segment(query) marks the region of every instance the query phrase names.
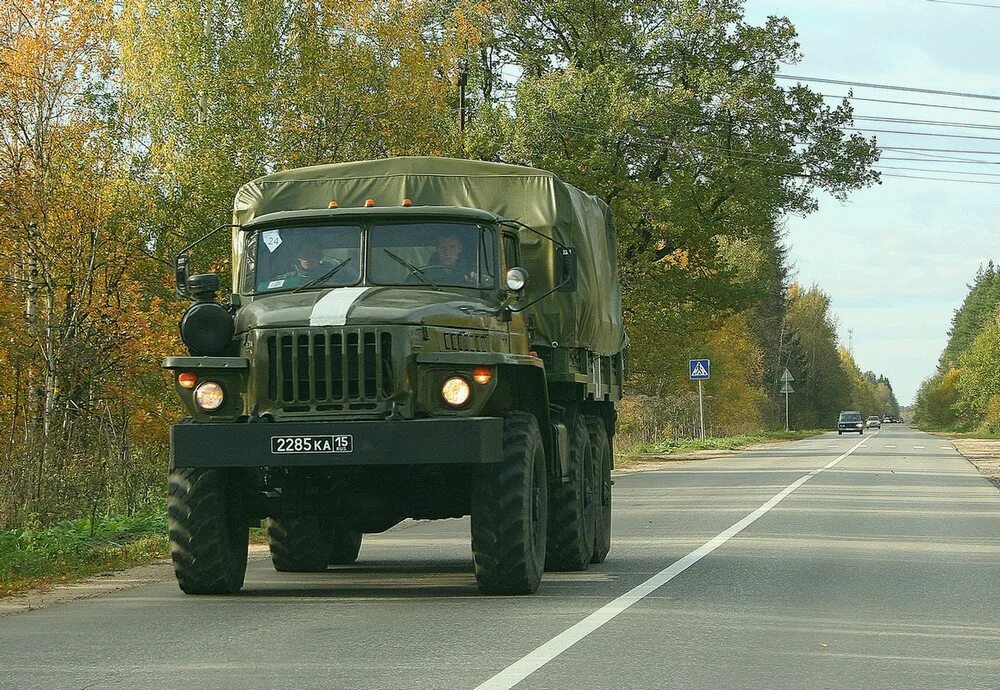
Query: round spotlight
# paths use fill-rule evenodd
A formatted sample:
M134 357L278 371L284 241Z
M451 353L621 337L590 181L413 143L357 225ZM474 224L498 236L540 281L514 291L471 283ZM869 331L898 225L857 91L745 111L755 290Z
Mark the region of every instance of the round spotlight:
M204 381L197 386L194 391L194 400L199 409L207 412L211 412L220 408L224 401L224 395L222 387L218 383L211 381Z
M512 267L507 271L506 278L506 285L509 290L517 292L525 288L528 277L527 271L521 267Z
M444 401L447 405L456 408L460 408L467 404L471 396L471 388L467 380L461 377L455 376L446 380L442 386L441 394Z

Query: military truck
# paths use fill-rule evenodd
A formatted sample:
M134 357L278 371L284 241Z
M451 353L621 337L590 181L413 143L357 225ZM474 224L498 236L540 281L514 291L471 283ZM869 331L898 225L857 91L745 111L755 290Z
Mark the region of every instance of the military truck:
M190 594L233 594L244 585L249 527L265 519L273 566L283 572L319 571L356 561L364 534L383 532L403 520L470 516L473 565L481 593L520 594L536 592L544 570L582 570L605 559L611 546L611 473L616 401L621 397L625 342L614 229L607 205L540 169L430 156L311 166L267 175L244 185L235 197L233 222L212 232L232 232L232 289L224 304L216 300L220 280L213 274L190 275L190 254L210 233L177 255L177 293L192 300L179 326L189 354L164 360L189 416L172 427L168 511L172 559L180 588Z

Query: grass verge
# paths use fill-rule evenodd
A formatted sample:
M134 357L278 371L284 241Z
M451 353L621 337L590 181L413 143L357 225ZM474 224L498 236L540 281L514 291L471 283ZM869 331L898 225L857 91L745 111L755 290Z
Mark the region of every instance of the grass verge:
M757 444L775 442L799 440L824 433L829 429L817 429L813 430L763 431L759 433L701 439L673 439L653 444L641 443L619 452L619 454L630 459L642 459L641 456L650 454L661 455L675 455L704 450L738 450Z
M112 516L65 521L47 529L6 531L0 532L0 597L28 590L78 580L94 574L131 567L165 556L168 552L165 510L128 516Z
M61 522L48 529L0 531L0 598L29 590L49 587L81 580L93 575L146 564L169 555L165 509L131 516L113 516L99 517L92 523L90 518ZM250 542L256 544L267 544L266 530L256 527L251 529Z

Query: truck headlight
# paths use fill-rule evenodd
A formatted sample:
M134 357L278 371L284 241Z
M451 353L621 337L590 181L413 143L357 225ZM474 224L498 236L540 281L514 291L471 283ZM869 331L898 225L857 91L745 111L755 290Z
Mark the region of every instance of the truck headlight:
M204 381L197 386L194 391L194 400L199 409L209 412L214 411L220 408L224 401L224 393L222 388L218 383L211 381Z
M468 382L464 377L454 376L447 379L442 386L441 392L442 398L447 405L457 408L464 406L468 401L471 395L471 388Z

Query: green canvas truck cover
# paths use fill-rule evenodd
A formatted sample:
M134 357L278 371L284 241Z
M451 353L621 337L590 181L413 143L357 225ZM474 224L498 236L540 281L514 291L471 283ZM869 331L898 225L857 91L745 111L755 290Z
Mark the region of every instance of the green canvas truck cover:
M578 289L574 292L556 292L527 310L536 329L535 341L562 347L581 347L603 355L617 354L625 345L619 281L616 266L616 236L607 204L563 182L550 172L521 166L439 157L401 157L378 160L321 165L274 173L249 182L238 191L234 205L234 222L241 225L267 213L314 208L325 209L335 200L341 208L363 207L366 199L375 199L377 206L399 206L406 197L416 206L460 206L485 210L504 219L517 220L578 250ZM555 285L555 244L521 228L518 232L521 248L521 262L530 274L524 302L531 301ZM238 258L243 246L235 232L233 246Z

